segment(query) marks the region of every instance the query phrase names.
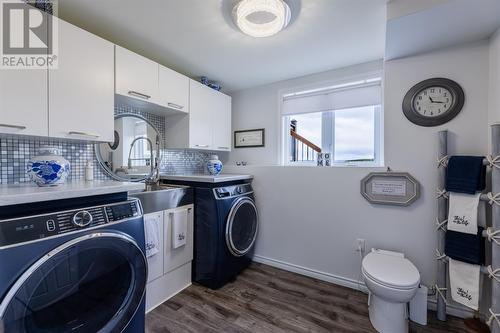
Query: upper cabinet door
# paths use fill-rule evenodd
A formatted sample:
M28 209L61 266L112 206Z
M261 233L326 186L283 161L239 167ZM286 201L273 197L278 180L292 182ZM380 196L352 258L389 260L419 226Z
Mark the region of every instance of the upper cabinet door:
M58 68L49 70L49 136L53 137L112 142L114 137L114 44L59 19L59 45Z
M214 117L212 118L213 126L213 149L223 151L231 151L231 144L232 140L231 135L232 132L231 127L231 97L221 93L217 93L214 97Z
M48 136L48 130L47 89L47 70L39 69L14 69L10 70L1 70L0 77L0 133L13 134L19 134L37 136Z
M151 60L130 51L119 46L116 46L116 93L121 95L148 102L154 103L158 103L158 64Z
M0 71L0 133L13 134L19 134L37 136L48 136L47 96L47 69L6 69ZM42 15L48 15L43 12ZM30 10L37 10L33 8Z
M175 110L185 112L189 112L189 78L166 67L159 65L159 97L158 95L159 104L165 107Z
M189 148L200 149L212 149L213 138L212 137L212 118L216 115L213 113L214 107L214 90L204 85L193 80L190 80L190 101L189 124Z

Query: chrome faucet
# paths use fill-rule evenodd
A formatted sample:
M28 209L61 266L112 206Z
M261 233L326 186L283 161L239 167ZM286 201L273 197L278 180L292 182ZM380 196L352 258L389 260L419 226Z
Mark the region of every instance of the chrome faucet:
M137 137L131 142L128 158L128 168L131 169L133 160L139 160L150 161L151 173L146 181L146 185L154 185L158 183L160 177L158 157L160 153L158 142L159 142L159 138L157 136L157 156L155 157L153 153L153 143L149 138L145 137ZM136 158L132 159L131 157L132 151L136 142L141 140L145 140L148 142L151 153L151 158Z
M152 141L149 138L145 137L138 137L134 139L130 145L130 148L128 156L128 168L131 169L132 167L132 161L135 160L142 160L147 161L152 159L150 158L136 158L132 159L131 157L132 151L136 142L141 140L145 140L148 142L150 149L152 155L153 151L153 145ZM151 168L151 172L153 172L153 163L150 162Z

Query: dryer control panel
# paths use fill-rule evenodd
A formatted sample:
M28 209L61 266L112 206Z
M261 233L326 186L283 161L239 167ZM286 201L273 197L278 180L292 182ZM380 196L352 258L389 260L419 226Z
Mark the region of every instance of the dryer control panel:
M139 217L142 213L138 200L134 199L129 201L100 206L95 206L31 216L17 218L5 220L0 220L0 247L44 239L45 238L102 226L106 224L117 223L126 219Z

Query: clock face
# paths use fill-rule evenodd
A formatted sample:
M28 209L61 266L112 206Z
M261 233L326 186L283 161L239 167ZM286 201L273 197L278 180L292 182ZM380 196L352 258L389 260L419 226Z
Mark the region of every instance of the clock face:
M419 114L424 117L439 117L447 113L450 109L453 104L453 96L451 92L446 88L437 86L431 86L420 91L415 97L413 101L413 107L415 111Z
M462 109L465 99L465 95L463 90L457 82L446 78L432 78L418 83L407 92L403 100L403 113L412 123L422 126L436 126L441 125L449 121L458 115Z

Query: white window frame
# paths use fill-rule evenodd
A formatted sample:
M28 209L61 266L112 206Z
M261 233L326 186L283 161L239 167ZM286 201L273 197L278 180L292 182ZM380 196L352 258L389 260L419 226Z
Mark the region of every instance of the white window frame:
M277 145L279 149L278 161L280 165L297 167L298 166L317 167L316 162L289 162L288 157L289 124L287 121L287 116L282 114L283 102L285 96L298 93L309 92L313 92L319 90L326 90L330 87L345 85L349 85L355 82L364 81L369 81L375 79L380 79L382 90L381 103L379 108L375 110L374 139L375 158L374 161L344 162L332 162L331 167L373 167L377 168L384 167L384 116L383 93L384 89L383 82L383 72L380 70L358 75L354 75L340 79L300 86L290 89L284 89L278 92L278 102L279 104L277 117L280 125L280 131L281 135L279 135Z

